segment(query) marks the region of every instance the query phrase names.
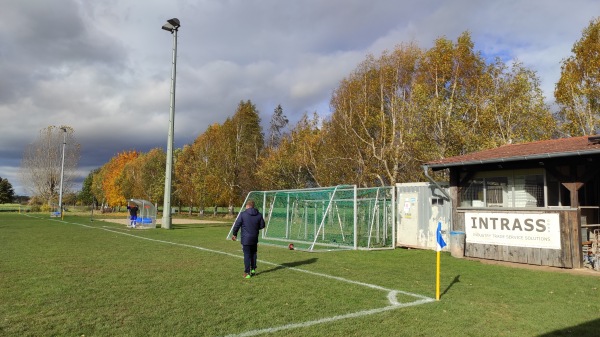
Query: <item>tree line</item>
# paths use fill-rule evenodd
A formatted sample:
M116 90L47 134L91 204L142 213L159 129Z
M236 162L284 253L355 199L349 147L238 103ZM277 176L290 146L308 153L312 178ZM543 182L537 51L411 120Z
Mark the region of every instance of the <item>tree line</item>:
M9 203L13 202L15 195L13 187L11 183L5 178L0 177L0 204Z
M572 56L563 60L560 79L555 88L557 111L553 113L546 103L536 73L518 61L508 63L499 58L489 60L476 50L470 34L464 31L455 41L440 36L428 50L413 43L401 44L379 56L369 55L334 89L330 102L331 112L328 116L306 113L291 126L281 105L275 107L266 133L262 129L259 111L250 100L240 102L235 112L221 124L212 124L191 143L174 152L173 204L203 210L207 208L239 205L250 190L288 189L351 184L362 186L385 186L397 183L424 180L421 164L433 160L513 143L599 133L600 123L600 19L594 19L583 31L582 38L574 44ZM118 153L106 164L90 173L84 182L80 197L83 202L119 206L131 198L143 198L159 204L163 201L165 152L157 147L145 154L134 150Z

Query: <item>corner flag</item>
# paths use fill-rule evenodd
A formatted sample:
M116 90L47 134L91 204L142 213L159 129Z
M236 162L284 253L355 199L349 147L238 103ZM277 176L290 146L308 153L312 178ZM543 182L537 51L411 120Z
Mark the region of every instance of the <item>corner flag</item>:
M439 220L436 232L437 246L436 252L437 257L436 270L436 300L438 300L439 302L440 296L440 251L447 245L442 236L441 227L442 223Z
M447 245L442 236L441 227L441 220L438 224L436 232L437 244L437 251L440 251Z

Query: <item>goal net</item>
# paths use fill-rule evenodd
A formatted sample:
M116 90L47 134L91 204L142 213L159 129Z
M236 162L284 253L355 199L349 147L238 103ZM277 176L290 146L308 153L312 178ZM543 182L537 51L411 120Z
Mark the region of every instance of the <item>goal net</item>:
M395 216L393 187L358 188L352 184L332 187L290 190L254 191L249 193L244 204L249 200L253 200L257 209L264 215L266 226L261 232L261 243L273 244L287 246L292 243L295 249L315 250L344 249L373 249L394 248ZM231 238L231 229L227 238Z

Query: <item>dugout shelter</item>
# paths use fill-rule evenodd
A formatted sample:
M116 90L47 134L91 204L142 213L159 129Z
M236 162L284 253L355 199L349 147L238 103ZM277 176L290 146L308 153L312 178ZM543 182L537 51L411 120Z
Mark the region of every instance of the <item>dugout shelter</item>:
M144 228L156 228L156 220L157 210L155 206L149 201L141 199L130 199L129 202L136 204L139 208L137 220L137 227Z
M567 268L581 268L590 264L598 270L600 262L600 251L598 247L600 232L599 210L600 206L600 136L583 136L506 145L496 148L443 159L426 163L423 167L427 177L433 171L445 170L449 180L449 194L452 205L451 222L453 231L465 233L464 256L468 257Z

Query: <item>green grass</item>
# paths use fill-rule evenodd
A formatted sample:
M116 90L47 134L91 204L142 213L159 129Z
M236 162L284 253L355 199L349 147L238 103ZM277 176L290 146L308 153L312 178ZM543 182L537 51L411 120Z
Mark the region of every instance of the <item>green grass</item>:
M82 217L66 216L63 223L44 214L31 216L12 213L0 213L0 336L222 336L310 321L388 306L387 292L325 277L323 274L435 298L435 252L418 250L303 252L268 246L259 247L258 275L250 280L242 279L243 261L239 243L225 240L230 224L208 224L176 225L173 230L128 230L123 226ZM600 277L506 267L455 258L442 253L441 301L264 334L270 336L597 336L600 325ZM417 299L409 295L398 295L398 302L412 302ZM292 268L313 272L304 273Z
M0 212L18 212L20 209L23 213L24 212L29 210L29 206L17 204L18 203L10 203L8 204L0 204Z

